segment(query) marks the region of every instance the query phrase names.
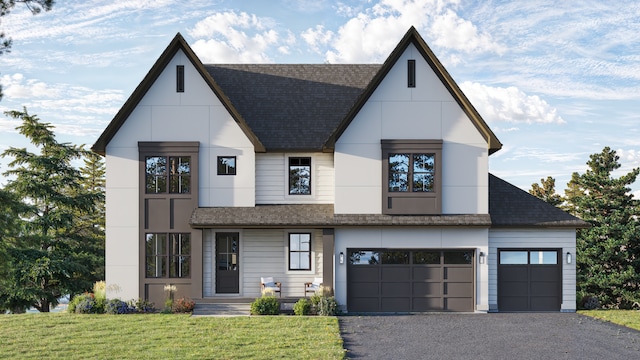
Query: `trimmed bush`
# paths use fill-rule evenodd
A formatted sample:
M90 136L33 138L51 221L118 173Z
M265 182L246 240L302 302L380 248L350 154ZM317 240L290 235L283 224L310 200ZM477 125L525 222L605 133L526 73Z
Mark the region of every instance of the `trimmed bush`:
M311 312L311 304L307 299L303 298L299 299L294 305L293 310L295 315L309 315Z
M137 300L131 300L129 303L130 306L134 308L136 313L154 313L156 310L154 304L146 300L140 298Z
M136 311L134 307L131 306L125 302L118 299L111 299L105 302L105 313L114 315L121 314L126 314L133 313Z
M195 302L189 299L183 298L179 298L181 299L178 299L173 302L172 309L173 313L191 313L193 310L195 306Z
M280 304L275 296L265 296L258 298L253 302L251 304L251 315L278 315L280 308Z

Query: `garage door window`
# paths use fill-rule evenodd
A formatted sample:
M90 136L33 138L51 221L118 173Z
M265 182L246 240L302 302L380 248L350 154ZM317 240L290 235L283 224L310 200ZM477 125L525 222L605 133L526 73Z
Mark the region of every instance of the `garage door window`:
M530 264L551 265L557 265L557 251L530 251Z
M440 256L441 252L437 251L415 251L413 254L413 263L416 264L423 265L436 264L440 264Z
M454 252L444 252L444 264L472 264L473 254L469 251L463 252L458 251Z
M502 251L500 254L500 264L507 265L511 265L528 264L528 251Z
M375 251L352 251L349 256L349 261L351 265L372 265L379 264L380 257L379 252Z

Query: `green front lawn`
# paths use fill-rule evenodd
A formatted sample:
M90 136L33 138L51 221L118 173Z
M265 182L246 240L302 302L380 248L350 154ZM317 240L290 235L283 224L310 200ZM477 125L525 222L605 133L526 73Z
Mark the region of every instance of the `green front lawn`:
M581 314L617 324L634 329L640 330L640 311L634 310L581 310L577 312Z
M191 317L187 315L164 315L158 314L136 315L96 315L56 314L0 315L0 359L43 359L47 358L66 359L184 359L188 358L207 359L271 359L279 358L314 359L342 359L344 355L337 317L264 316L223 318L215 317Z

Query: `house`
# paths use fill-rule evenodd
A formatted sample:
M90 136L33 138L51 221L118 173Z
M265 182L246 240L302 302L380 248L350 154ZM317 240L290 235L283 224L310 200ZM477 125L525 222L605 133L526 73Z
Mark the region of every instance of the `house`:
M575 311L575 233L587 224L488 173L488 157L503 146L414 28L410 29L382 65L203 64L178 33L91 149L106 157L106 279L110 297L145 298L161 305L165 298L164 285L174 285L177 297L186 296L201 302L208 299L254 298L260 296L260 277L269 276L282 283L282 297L304 297L304 283L322 276L324 285L333 288L341 309L351 312L501 311Z

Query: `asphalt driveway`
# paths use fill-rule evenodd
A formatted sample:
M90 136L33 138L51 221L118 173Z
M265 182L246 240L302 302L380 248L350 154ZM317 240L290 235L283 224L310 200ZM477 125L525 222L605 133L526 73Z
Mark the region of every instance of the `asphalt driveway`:
M338 319L348 359L548 359L640 359L640 332L573 313L496 313L492 314L447 314L372 316L343 316Z

